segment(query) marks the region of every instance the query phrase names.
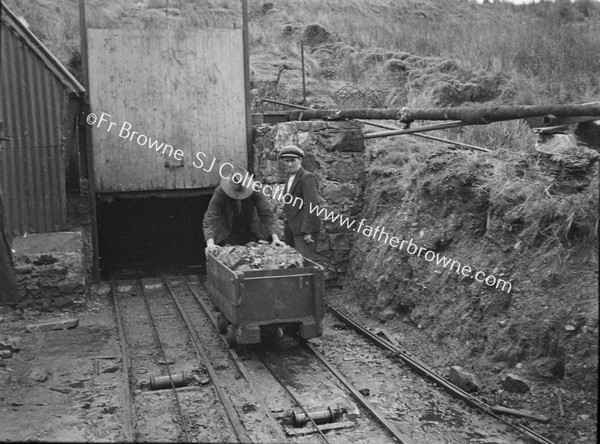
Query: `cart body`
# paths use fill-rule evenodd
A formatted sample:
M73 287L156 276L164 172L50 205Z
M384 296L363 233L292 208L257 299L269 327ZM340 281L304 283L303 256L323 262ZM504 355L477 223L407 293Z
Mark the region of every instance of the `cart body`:
M220 312L230 323L228 334L232 342L239 344L252 344L261 342L261 333L266 333L278 328L297 331L301 337L307 339L322 335L322 321L324 310L324 272L320 265L304 257L304 266L300 268L277 269L269 270L233 271L209 253L207 259L207 286L211 299Z

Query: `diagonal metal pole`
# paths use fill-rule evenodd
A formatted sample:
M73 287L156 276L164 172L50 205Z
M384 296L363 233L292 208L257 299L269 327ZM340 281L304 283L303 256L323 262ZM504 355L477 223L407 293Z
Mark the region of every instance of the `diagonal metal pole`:
M469 149L485 152L492 152L491 150L464 143L418 133L413 132L410 134L414 136L451 144ZM357 119L352 119L371 126L372 126L394 131L405 131L400 128L376 123L365 120ZM277 104L294 108L307 110L312 109L307 107L274 100L265 98L261 98L260 100L265 102ZM398 134L388 134L385 132L371 133L372 134L378 134L382 137L392 136ZM456 126L464 126L461 121L456 123L462 123ZM370 134L365 135L365 139L369 138Z

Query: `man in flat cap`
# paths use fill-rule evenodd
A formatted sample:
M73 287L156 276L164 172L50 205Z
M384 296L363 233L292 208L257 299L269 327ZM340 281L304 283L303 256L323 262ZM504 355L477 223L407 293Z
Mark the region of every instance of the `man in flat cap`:
M301 167L304 156L303 150L293 144L282 148L278 157L283 161L286 171L291 174L285 187L286 193L291 195L290 203L284 205L284 229L285 241L304 256L314 260L321 226L321 222L318 216L310 213L311 204L314 209L319 203L319 192L318 181L315 175Z
M208 253L216 249L215 245L242 245L252 241L271 239L274 245L284 245L273 231L274 225L274 216L270 204L263 193L257 192L252 189L253 181L249 179L246 170L240 167L235 167L228 178L222 179L220 184L215 190L203 220L203 229Z

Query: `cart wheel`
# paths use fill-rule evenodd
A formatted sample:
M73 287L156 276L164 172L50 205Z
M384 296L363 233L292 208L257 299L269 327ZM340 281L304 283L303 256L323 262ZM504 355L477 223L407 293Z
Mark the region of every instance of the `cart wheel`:
M220 312L217 319L217 323L218 329L221 334L225 334L226 333L228 328L229 322L226 317L222 314Z
M226 339L229 347L232 348L237 347L239 344L236 335L235 327L233 325L229 325L227 329Z

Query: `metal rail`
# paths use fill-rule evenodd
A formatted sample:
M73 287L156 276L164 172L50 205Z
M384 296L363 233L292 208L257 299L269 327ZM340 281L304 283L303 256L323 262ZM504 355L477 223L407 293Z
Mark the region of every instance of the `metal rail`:
M412 369L419 374L426 377L445 389L455 396L463 400L472 407L479 409L485 413L528 436L537 442L543 444L554 444L553 442L534 431L518 423L503 418L495 413L489 405L469 394L437 374L420 361L398 347L379 337L367 329L342 311L328 304L328 309L341 321L360 334L381 347L391 352L400 359Z
M129 355L127 351L127 345L122 320L121 313L118 304L116 293L116 285L113 276L112 270L110 271L111 293L121 348L121 352L123 371L122 370L123 402L123 426L126 442L135 442L135 425L133 421L135 414L135 410L132 402L129 384Z
M265 407L267 403L259 393L259 391L252 381L241 360L236 352L228 346L226 339L221 335L219 335L224 344L227 348L238 369L242 374L248 383L251 390L254 396L259 402L259 406L263 413L268 419L272 427L275 431L280 442L288 441L288 439L283 433L279 424L270 411ZM189 281L182 277L186 283L188 288L201 308L208 317L215 328L218 332L218 325L217 320L209 308L201 298L196 290L191 286ZM202 282L199 283L207 293L208 291Z
M191 442L186 419L182 408L178 393L175 387L166 354L159 337L158 330L154 321L148 300L144 289L144 285L140 276L138 267L136 269L136 273L140 286L145 306L148 312L150 321L152 326L156 341L157 341L160 351L167 373L175 399L178 411L182 421L181 426L185 436L186 442Z
M349 382L341 373L327 362L325 357L323 356L307 342L302 340L306 347L310 349L317 357L353 395L365 409L369 411L400 444L410 444L407 438L403 436L395 429L394 425L379 413ZM310 417L302 404L298 398L280 379L263 359L261 359L264 365L294 401L300 407L310 420L323 439L328 443L327 439L314 421ZM197 301L202 307L209 317L214 326L218 329L217 322L213 315L194 289L188 285ZM243 371L243 365L240 361L238 367L242 371L247 380L250 382L250 378L245 369ZM200 285L208 292L204 284L200 282ZM231 352L237 356L234 351L230 349ZM239 358L237 358L236 363L238 362Z
M408 444L412 442L406 437L400 434L396 429L393 424L373 407L360 392L358 392L346 378L336 368L332 366L322 354L307 341L303 340L303 344L319 359L322 364L328 368L336 377L352 394L364 408L368 410L401 444Z
M223 388L214 368L211 363L210 359L188 317L180 303L175 296L168 283L168 280L161 273L161 277L170 295L175 303L180 314L190 333L193 342L203 361L213 385L213 387L227 414L229 420L240 443L252 443L242 422L229 397Z
M286 392L302 410L303 412L310 421L317 431L322 439L327 443L330 444L328 440L323 433L309 413L305 408L298 397L281 379L273 370L269 364L267 363L265 359L261 357L257 354L260 360L267 369L280 385Z
M310 416L297 396L293 392L275 373L266 362L265 360L259 357L267 369L299 407L301 408L303 412L311 422L324 441L329 442L318 426ZM206 305L201 299L195 290L191 287L189 287L197 301L203 308L211 320L211 321L218 330L217 321ZM248 381L252 384L250 378L234 350L230 349L230 351L235 357L236 363ZM357 393L359 397L363 397L361 394L352 388L350 388L350 391L354 390L353 394ZM200 284L207 293L208 291L201 281ZM371 408L371 412L377 417L378 413L372 411L372 405ZM262 399L260 399L258 393L257 396L264 405L266 405ZM328 367L335 374L336 370ZM399 443L403 444L402 439ZM271 417L270 413L268 417ZM385 418L383 418L384 422ZM284 437L284 439L288 439Z

